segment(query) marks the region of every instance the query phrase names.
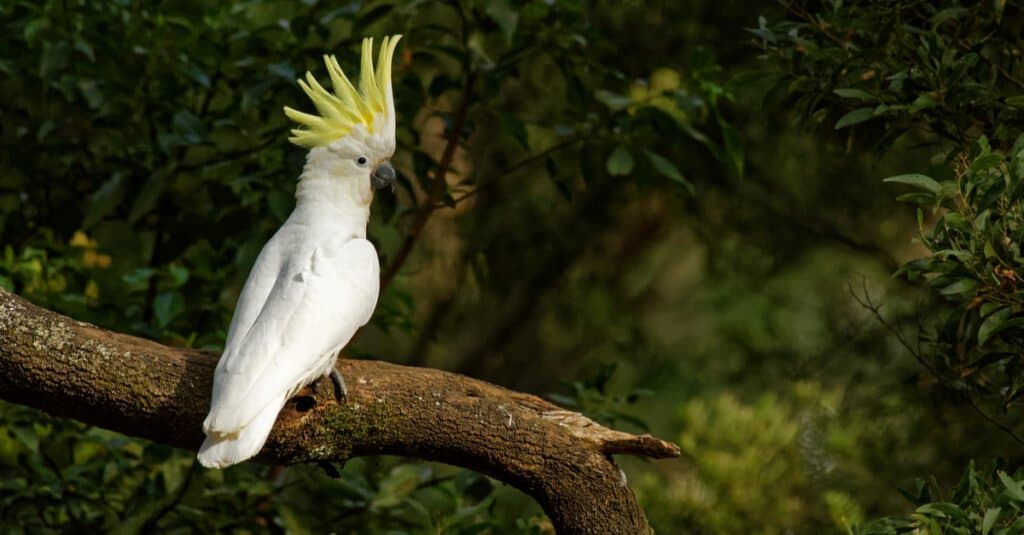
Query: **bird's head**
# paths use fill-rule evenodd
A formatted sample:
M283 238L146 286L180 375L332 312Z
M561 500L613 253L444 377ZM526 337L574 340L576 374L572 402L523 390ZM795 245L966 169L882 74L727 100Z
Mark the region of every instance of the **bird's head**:
M360 73L357 89L344 73L334 55L324 57L334 92L330 92L318 83L310 72L298 83L314 104L318 114L304 113L289 107L284 108L285 114L299 125L289 139L292 143L310 149L311 153L322 152L323 159L329 162L331 174L346 177L354 176L363 177L368 176L373 189L394 186L395 172L388 160L395 151L395 110L391 82L391 65L394 52L401 36L397 35L382 39L376 67L373 61L373 38L363 39Z

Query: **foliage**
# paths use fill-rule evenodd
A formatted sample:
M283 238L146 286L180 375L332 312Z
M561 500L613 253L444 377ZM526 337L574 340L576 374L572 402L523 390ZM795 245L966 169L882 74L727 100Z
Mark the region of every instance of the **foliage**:
M781 65L786 75L778 78L776 89L787 94L802 111L817 122L834 122L836 131L859 125L864 131L859 137L884 148L907 132L925 133L961 145L986 133L999 145L1010 143L1020 134L1024 117L1024 82L1019 75L1022 59L1019 35L1022 25L1019 2L1002 0L991 3L954 1L886 2L863 1L829 2L783 0L789 16L772 24L762 17L753 32L766 54Z
M771 22L763 16L752 33L772 66L773 93L782 95L812 120L842 132L849 150L868 141L876 150L908 153L900 144L924 144L937 153L931 165L885 179L914 189L898 199L917 205L917 225L927 256L903 264L896 273L905 281L929 289L927 300L905 322L880 312L884 302L876 304L865 287L857 299L874 314L942 390L1019 443L1019 409L1015 406L1024 380L1021 364L1020 296L1017 286L1020 267L1022 140L1024 111L1020 30L1023 20L1019 2L806 2L782 1L787 17ZM983 518L1001 490L1000 480L979 477L971 466L954 504L934 502L918 492L914 502L920 505L913 522L879 521L868 525L864 532L990 532L997 512Z
M997 398L1004 411L1024 393L1024 370L1021 358L1024 340L1024 291L1018 288L1019 274L1024 268L1020 245L1024 238L1024 141L1023 135L1008 153L991 149L985 136L979 140L972 154L961 154L954 162L953 177L939 181L918 173L887 178L887 182L911 185L915 191L900 198L919 206L918 219L922 227L921 243L930 251L929 256L906 263L898 273L911 281L926 283L947 299L949 305L933 335L923 340L927 347L915 350L935 374L959 388L981 396ZM937 218L930 231L923 228L925 216Z
M675 478L667 487L651 478L639 483L639 493L649 500L673 504L665 510L686 512L696 531L702 533L802 533L844 530L863 519L863 509L850 494L850 480L857 477L857 465L862 461L855 446L870 427L868 422L855 418L845 419L841 426L834 415L843 409L843 391L836 389L824 391L819 383L799 382L779 394L765 394L751 403L745 403L728 393L689 402L682 408L683 432L678 442L693 465L692 470Z
M495 507L494 485L481 475L438 466L405 464L393 461L352 461L337 478L328 478L315 468L294 467L280 483L266 478L266 468L240 466L221 471L201 470L192 453L137 440L65 420L53 419L27 409L4 404L0 424L0 473L4 482L0 490L0 521L5 533L63 532L69 529L116 533L152 532L175 533L284 530L289 533L311 533L335 529L359 529L395 533L476 533L519 522L529 531L531 510L518 519L504 518L501 510Z
M1024 521L1020 515L1024 502L1024 472L1020 471L1012 475L1005 472L997 461L989 470L979 471L971 461L949 501L942 501L941 491L935 482L916 481L914 492L905 492L908 498L920 506L907 518L888 518L873 521L852 532L858 535L894 535L908 533L920 534L963 533L986 535L1011 535L1021 533L1024 528Z
M599 423L612 428L617 428L627 424L640 430L648 431L648 427L644 420L632 414L632 407L641 397L653 395L651 391L644 389L636 389L624 394L620 393L610 384L617 369L617 363L602 364L593 375L566 385L568 392L564 394L548 393L547 398L563 407L581 412Z

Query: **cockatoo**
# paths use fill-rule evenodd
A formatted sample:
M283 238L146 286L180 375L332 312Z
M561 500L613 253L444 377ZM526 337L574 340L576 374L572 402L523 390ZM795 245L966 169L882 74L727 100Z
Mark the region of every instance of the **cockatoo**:
M358 89L349 81L333 55L324 57L334 92L326 91L309 72L298 83L313 102L318 114L307 114L285 106L284 113L298 125L289 141L310 150L296 190L296 208L259 254L243 288L227 333L226 345L215 371L210 412L202 425L206 436L197 457L205 467L222 468L250 459L261 450L284 403L300 389L322 377L330 377L344 394L344 384L335 367L338 352L348 343L358 329L369 321L378 299L380 266L376 251L365 235L374 190L393 185L396 175L388 160L395 150L395 112L391 82L391 61L401 36L384 37L375 67L372 38L363 40Z

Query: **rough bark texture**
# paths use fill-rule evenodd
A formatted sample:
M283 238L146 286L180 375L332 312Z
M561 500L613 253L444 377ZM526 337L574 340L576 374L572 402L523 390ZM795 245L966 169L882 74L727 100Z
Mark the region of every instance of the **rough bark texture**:
M539 502L560 534L646 534L650 529L620 469L611 461L611 454L632 454L658 458L679 456L678 446L647 435L639 436L607 429L579 414L566 411L532 395L519 393L463 376L430 369L405 367L376 361L339 361L349 396L339 404L330 396L304 391L283 409L260 459L285 464L323 460L342 461L353 456L391 454L443 462L479 471L521 489ZM216 354L168 347L151 341L109 331L50 312L0 289L0 398L128 434L179 447L196 449L202 440L201 422L207 412Z

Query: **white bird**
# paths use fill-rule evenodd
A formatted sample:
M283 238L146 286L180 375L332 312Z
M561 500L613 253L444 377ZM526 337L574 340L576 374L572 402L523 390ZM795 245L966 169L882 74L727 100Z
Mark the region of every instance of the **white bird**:
M384 37L375 69L372 56L372 39L364 39L358 91L350 82L333 56L324 58L335 92L327 92L310 73L298 83L315 104L317 116L285 107L285 114L300 125L289 140L310 150L296 190L296 208L261 251L242 290L227 335L225 349L216 367L210 412L202 425L206 436L197 458L206 467L221 468L247 460L260 452L283 405L296 391L324 376L332 377L344 393L344 383L334 367L338 353L370 318L378 300L380 267L375 247L365 238L373 190L393 185L396 174L388 161L395 149L395 113L391 83L391 61L400 36Z

